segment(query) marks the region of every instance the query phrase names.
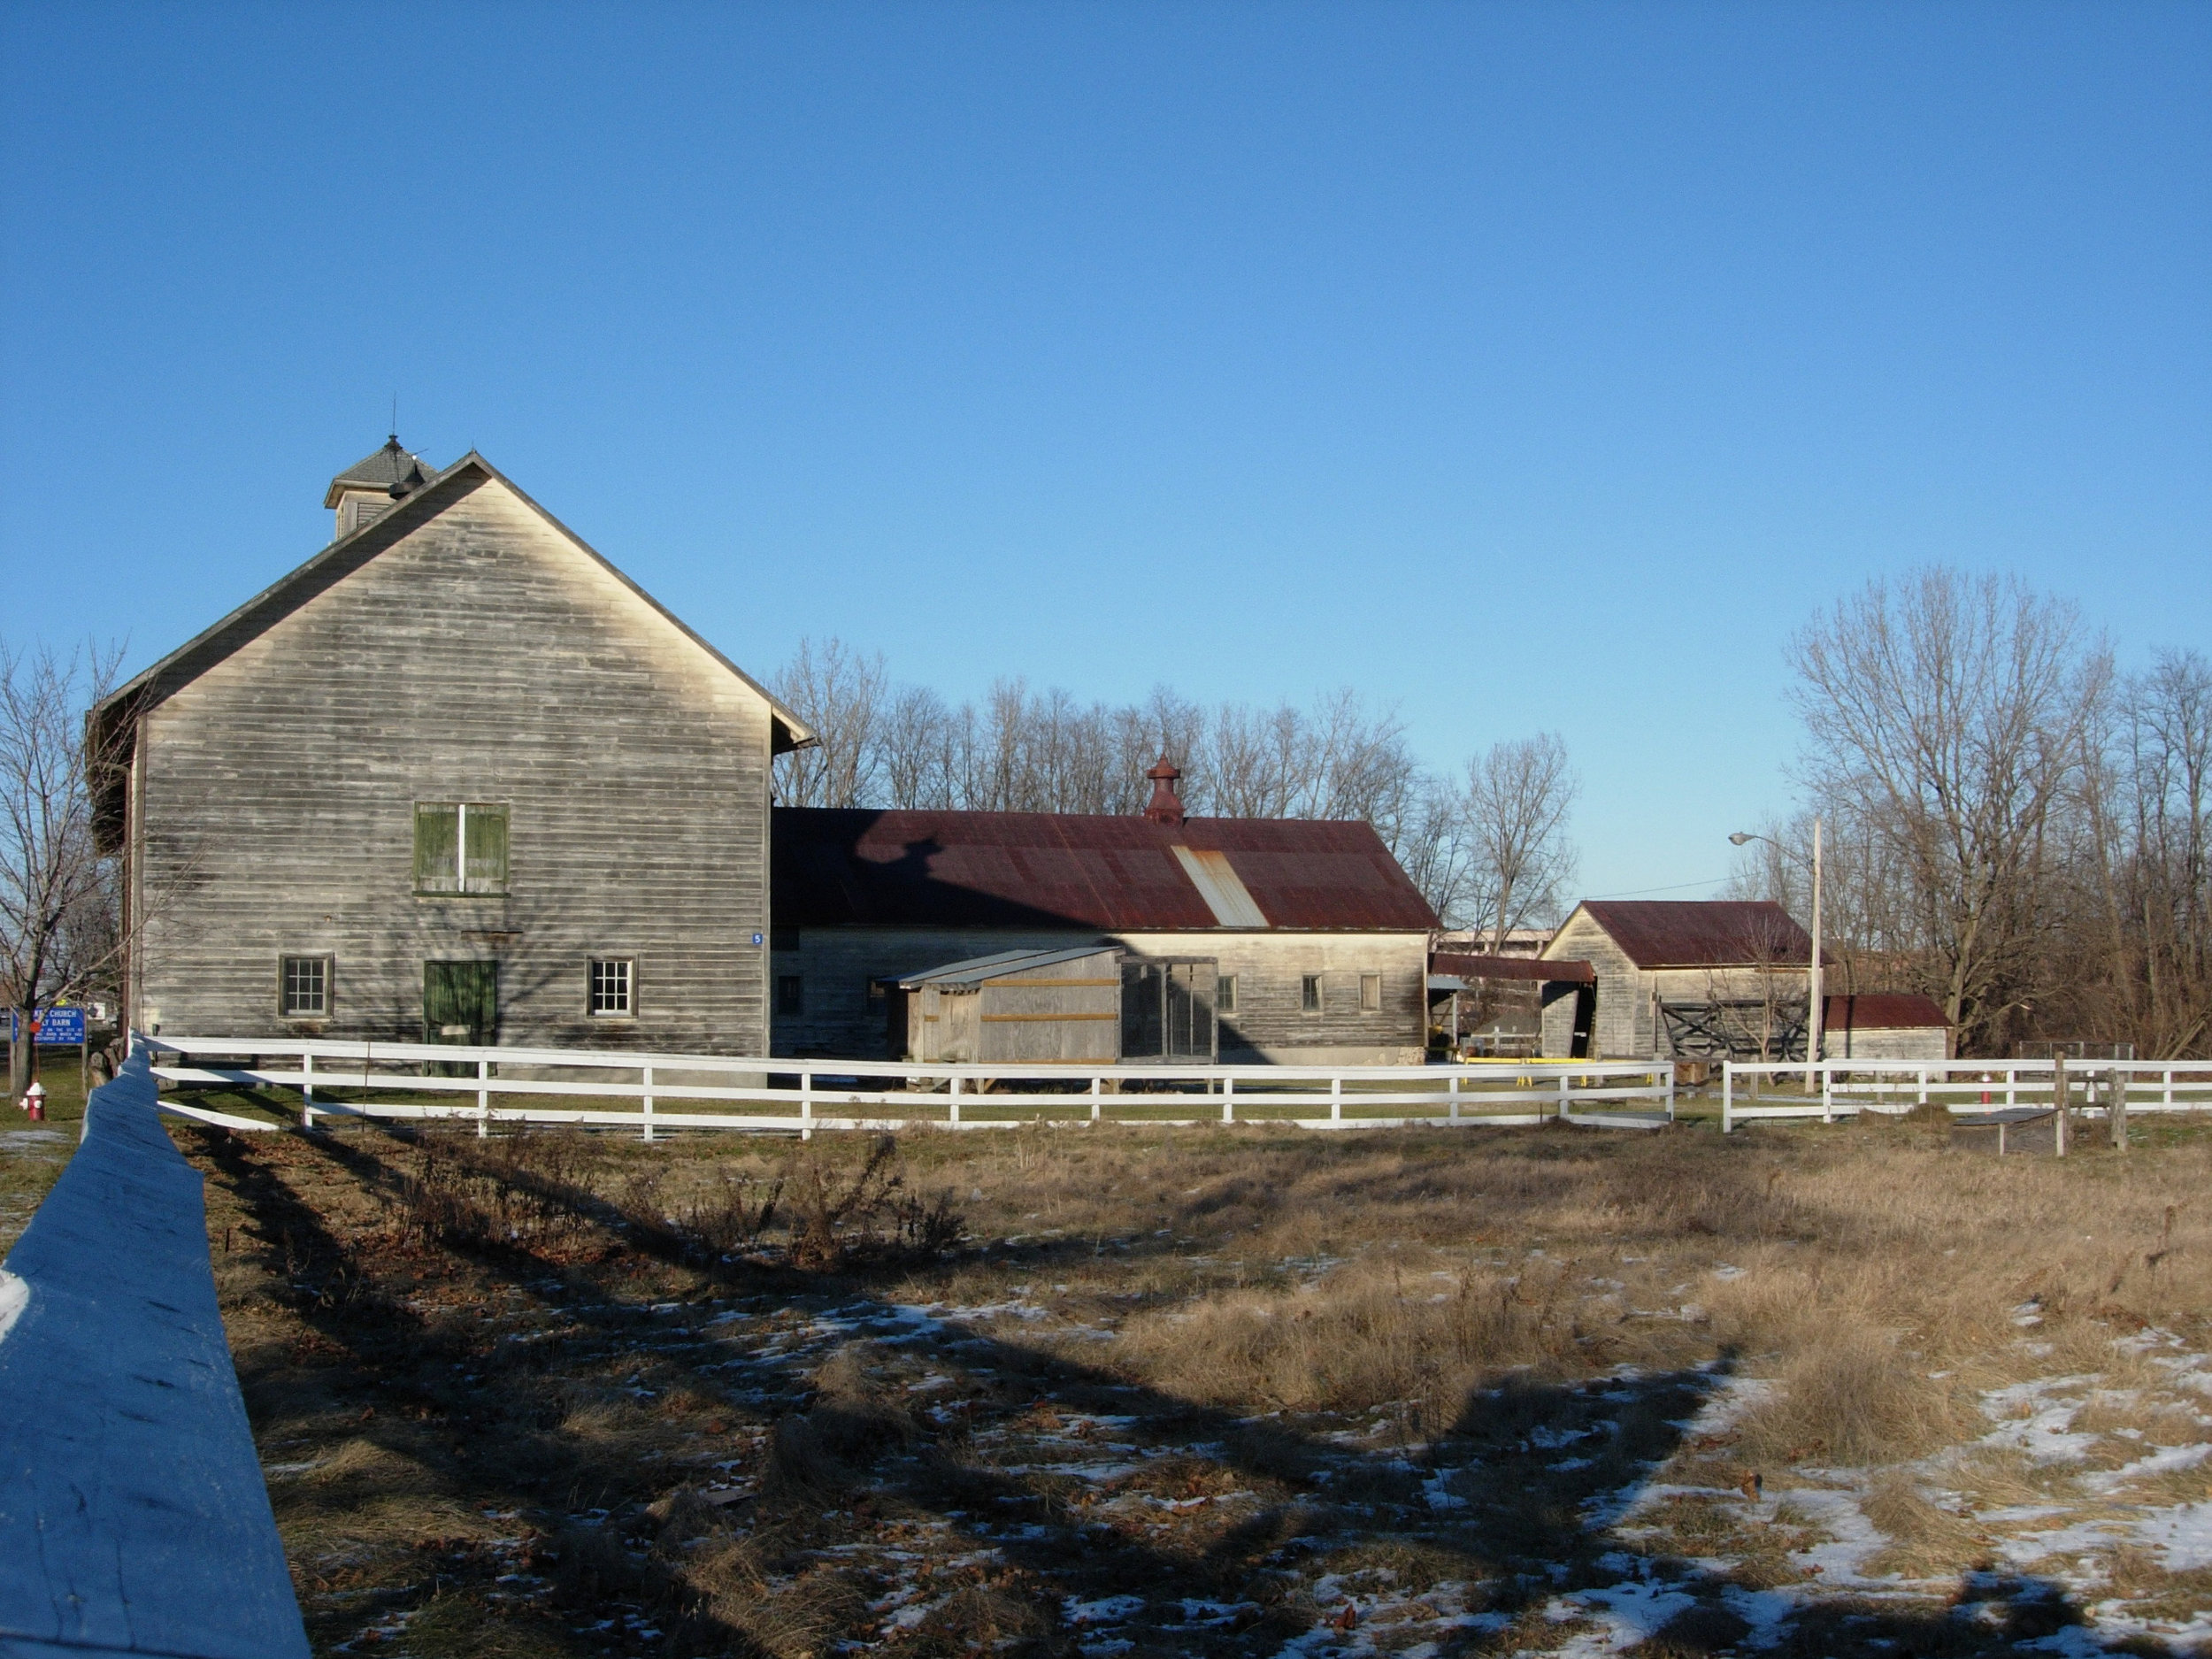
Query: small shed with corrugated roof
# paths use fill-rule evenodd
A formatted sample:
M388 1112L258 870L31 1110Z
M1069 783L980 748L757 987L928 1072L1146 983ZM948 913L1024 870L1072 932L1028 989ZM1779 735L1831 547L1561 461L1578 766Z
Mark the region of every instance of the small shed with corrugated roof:
M1113 1063L1120 1058L1123 993L1122 951L1110 947L1000 952L896 977L886 983L891 1052L914 1063Z

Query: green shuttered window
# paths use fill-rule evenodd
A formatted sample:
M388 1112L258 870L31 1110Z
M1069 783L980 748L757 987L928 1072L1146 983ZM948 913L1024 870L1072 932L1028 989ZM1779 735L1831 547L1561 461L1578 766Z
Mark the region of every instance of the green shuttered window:
M509 810L504 805L464 803L419 803L415 807L415 890L426 894L503 895L507 891L509 862Z

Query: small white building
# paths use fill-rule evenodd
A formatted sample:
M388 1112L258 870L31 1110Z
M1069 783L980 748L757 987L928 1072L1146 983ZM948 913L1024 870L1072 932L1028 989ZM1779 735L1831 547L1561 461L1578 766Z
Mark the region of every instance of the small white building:
M1827 1059L1946 1060L1954 1057L1954 1033L1939 1003L1920 994L1872 993L1825 997L1821 1057Z

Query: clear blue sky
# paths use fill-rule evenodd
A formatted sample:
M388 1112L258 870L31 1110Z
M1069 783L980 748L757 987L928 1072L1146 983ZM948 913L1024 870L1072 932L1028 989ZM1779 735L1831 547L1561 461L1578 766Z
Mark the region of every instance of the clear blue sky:
M395 392L403 438L442 463L473 445L742 664L765 673L807 633L884 649L897 673L964 695L1007 673L1117 700L1166 680L1199 698L1297 699L1345 683L1401 708L1432 764L1542 726L1563 732L1585 776L1585 892L1652 889L1722 875L1727 831L1788 803L1785 639L1815 605L1866 578L1932 559L2013 571L2079 601L2131 657L2212 637L2212 8L2130 5L100 6L0 7L0 548L7 636L124 635L134 666L162 654L324 543L326 479L382 440Z

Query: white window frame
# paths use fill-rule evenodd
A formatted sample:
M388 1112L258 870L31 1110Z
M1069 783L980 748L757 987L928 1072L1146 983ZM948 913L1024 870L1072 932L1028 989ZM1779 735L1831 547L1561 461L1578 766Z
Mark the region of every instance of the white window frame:
M587 978L587 1017L598 1019L635 1018L637 1010L637 980L634 957L608 956L589 958ZM603 993L603 972L619 969L620 1006L601 1006Z
M288 1019L325 1019L329 1018L332 1001L333 959L326 954L307 953L280 957L279 981L280 1017ZM293 965L311 963L318 966L319 1006L312 1010L296 1009L291 1005Z

